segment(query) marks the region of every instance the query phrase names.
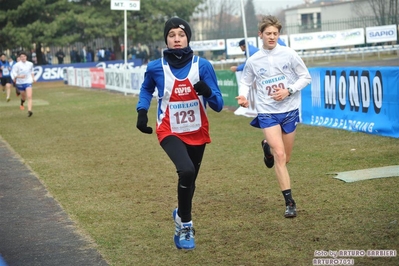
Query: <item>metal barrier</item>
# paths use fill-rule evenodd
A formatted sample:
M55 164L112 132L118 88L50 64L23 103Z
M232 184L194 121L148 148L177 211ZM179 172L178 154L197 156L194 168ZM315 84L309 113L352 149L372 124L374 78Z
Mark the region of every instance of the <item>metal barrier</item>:
M380 60L382 54L387 54L395 52L399 61L399 43L394 45L373 46L363 47L343 48L329 49L306 51L297 51L300 56L306 63L310 61L312 62L315 60L327 60L328 62L335 58L341 57L346 60L350 57L357 57L360 59L364 60L366 56L376 54ZM228 69L232 66L240 64L246 60L243 56L242 58L219 60L221 61L210 61L215 68L215 69L219 69L224 70Z
M328 59L328 61L335 57L344 57L346 61L349 56L356 56L361 57L363 61L366 56L372 54L376 54L380 60L381 54L385 53L389 53L396 52L396 54L399 58L399 44L394 45L374 46L365 47L349 48L328 49L326 50L302 51L297 53L306 61L309 59L313 60L319 58Z

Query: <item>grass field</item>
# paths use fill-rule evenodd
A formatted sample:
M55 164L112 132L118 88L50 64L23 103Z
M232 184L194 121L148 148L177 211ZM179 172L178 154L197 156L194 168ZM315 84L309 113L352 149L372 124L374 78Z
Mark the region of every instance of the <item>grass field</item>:
M249 126L250 118L235 115L227 109L218 114L209 109L212 143L207 146L198 180L193 209L197 248L190 252L176 250L172 238L174 227L170 212L176 207L176 193L177 177L174 167L159 145L155 134L149 135L140 133L135 127L137 97L102 91L65 86L61 83L39 83L34 85L34 115L28 119L26 111L20 111L15 96L10 103L0 105L0 134L34 171L53 196L77 224L80 230L94 240L99 251L111 265L311 265L317 251L362 250L399 250L399 193L399 178L395 177L348 183L336 179L330 173L399 164L399 140L397 139L318 127L299 125L292 159L288 166L292 180L293 195L298 205L298 218L285 220L283 198L279 190L273 169L267 169L263 163L260 145L261 132ZM399 265L399 258L364 257L350 257L356 265ZM150 125L155 126L155 102L153 102L149 115Z

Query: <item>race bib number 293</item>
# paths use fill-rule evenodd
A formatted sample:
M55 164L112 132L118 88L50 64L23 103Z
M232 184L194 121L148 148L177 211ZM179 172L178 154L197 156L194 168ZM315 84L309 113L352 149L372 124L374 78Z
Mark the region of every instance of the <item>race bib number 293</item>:
M269 78L263 79L261 82L262 86L264 87L266 91L269 96L273 93L274 93L277 88L279 88L283 89L287 88L287 79L285 75L277 75L279 76L274 76Z

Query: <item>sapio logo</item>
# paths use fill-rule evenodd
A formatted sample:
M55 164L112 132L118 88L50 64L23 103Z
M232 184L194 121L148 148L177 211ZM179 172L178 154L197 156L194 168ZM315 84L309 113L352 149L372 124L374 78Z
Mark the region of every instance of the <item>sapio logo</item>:
M313 39L313 37L311 36L303 36L301 37L294 37L294 39L293 37L294 41L298 42L307 41L312 41Z
M392 30L383 30L385 31L370 32L369 35L372 38L384 37L389 36L394 36L395 32Z
M325 33L327 34L322 34L317 36L317 38L321 40L330 39L334 39L336 38L336 34L330 33Z
M345 32L340 35L345 39L355 38L356 37L363 36L363 33L360 31L357 31L353 32Z

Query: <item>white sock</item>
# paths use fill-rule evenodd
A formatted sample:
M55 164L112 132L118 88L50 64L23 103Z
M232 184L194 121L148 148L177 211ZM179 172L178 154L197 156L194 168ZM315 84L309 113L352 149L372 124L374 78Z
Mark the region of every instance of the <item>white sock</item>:
M193 222L191 221L187 222L182 222L182 228L185 227L193 227Z
M181 223L181 219L179 215L178 216L178 212L176 212L175 222L176 222L181 225L182 221Z

